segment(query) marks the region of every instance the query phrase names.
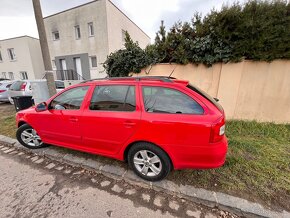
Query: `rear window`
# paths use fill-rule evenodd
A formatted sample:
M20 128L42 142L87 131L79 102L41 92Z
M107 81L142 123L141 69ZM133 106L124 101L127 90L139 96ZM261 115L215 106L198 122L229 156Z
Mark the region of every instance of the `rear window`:
M222 112L223 110L222 106L213 98L205 92L190 84L186 86L188 87L186 88L188 88L199 94L205 98L213 104Z
M15 82L10 86L10 90L16 91L20 91L21 87L21 85L25 82L21 81L17 81Z

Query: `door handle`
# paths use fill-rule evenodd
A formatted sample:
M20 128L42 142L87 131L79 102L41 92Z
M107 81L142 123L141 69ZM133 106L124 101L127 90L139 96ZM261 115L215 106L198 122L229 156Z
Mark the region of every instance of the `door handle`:
M75 117L71 117L70 116L69 121L73 122L77 122L79 120Z
M126 127L130 128L136 125L136 123L131 121L125 121L124 124Z

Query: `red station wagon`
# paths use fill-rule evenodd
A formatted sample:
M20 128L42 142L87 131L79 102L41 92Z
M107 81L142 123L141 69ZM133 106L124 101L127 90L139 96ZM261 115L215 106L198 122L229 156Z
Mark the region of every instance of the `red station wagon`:
M18 129L16 134L18 140L23 146L33 149L42 147L51 144L126 161L136 174L144 179L152 181L160 180L167 176L172 169L195 168L199 169L220 167L224 164L227 150L227 140L225 136L225 116L222 107L213 99L205 93L192 85L187 81L164 77L130 77L128 78L109 78L98 80L90 80L70 87L57 94L45 102L41 103L34 107L18 112L16 117Z

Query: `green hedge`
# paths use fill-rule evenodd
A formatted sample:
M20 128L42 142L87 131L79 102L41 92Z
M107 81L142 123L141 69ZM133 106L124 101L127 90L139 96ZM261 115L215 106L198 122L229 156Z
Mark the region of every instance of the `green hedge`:
M207 15L202 18L200 14L195 14L190 22L178 22L172 26L167 33L164 25L162 21L159 31L156 34L155 43L148 46L143 50L139 47L138 43L134 43L128 34L126 40L125 48L109 55L104 66L110 76L127 76L129 72L134 72L138 73L142 68L151 64L160 63L171 63L171 62L183 64L192 63L197 64L201 63L210 66L214 63L219 62L236 62L244 59L262 61L271 61L275 59L290 59L290 2L280 0L276 1L249 1L243 5L236 3L230 6L223 6L220 11L213 10Z

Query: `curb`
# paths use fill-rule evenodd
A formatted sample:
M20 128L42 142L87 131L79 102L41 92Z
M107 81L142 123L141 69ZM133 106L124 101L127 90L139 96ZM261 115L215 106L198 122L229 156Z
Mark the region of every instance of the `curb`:
M211 207L216 207L220 209L229 211L241 216L250 217L273 217L282 218L290 217L290 213L284 210L282 211L272 211L257 203L251 202L247 200L218 192L210 191L200 188L196 188L189 185L179 185L166 179L158 182L152 182L146 181L136 176L132 171L122 167L105 164L93 159L80 157L71 154L67 154L60 152L52 146L35 150L28 149L24 147L15 139L1 135L0 136L0 142L9 144L20 150L28 151L40 156L45 156L51 159L62 162L83 167L88 169L97 171L109 177L120 180L124 180L129 183L146 188L151 188L157 191L163 191L167 193L182 197L192 201L198 203Z

